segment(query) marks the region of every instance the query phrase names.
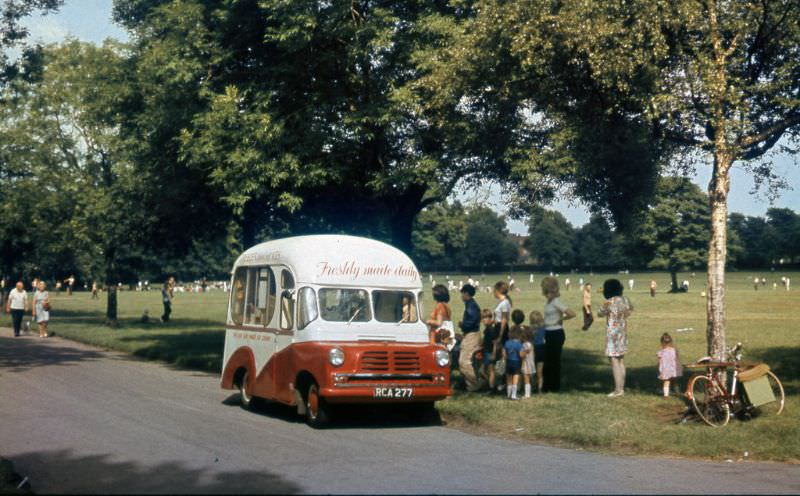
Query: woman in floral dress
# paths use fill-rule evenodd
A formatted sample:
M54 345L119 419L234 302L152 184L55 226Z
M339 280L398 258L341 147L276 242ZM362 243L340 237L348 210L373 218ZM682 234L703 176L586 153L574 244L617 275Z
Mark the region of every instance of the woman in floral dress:
M624 357L627 352L628 345L627 328L627 319L634 308L628 299L622 295L624 290L622 283L616 279L608 279L603 286L603 293L606 300L598 314L607 319L606 332L606 354L610 360L615 387L613 391L607 395L611 397L618 397L624 395L624 388L626 372L624 362Z

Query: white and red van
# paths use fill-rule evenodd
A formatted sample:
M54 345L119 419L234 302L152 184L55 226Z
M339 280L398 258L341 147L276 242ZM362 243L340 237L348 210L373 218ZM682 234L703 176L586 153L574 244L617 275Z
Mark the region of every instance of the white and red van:
M233 269L227 321L222 373L222 388L240 390L242 405L249 407L253 398L262 398L295 406L313 427L328 423L330 406L339 403L412 403L420 411L431 410L434 402L450 395L450 355L443 346L430 343L422 306L421 277L410 258L394 247L371 239L340 235L311 235L269 241L250 248L237 259Z

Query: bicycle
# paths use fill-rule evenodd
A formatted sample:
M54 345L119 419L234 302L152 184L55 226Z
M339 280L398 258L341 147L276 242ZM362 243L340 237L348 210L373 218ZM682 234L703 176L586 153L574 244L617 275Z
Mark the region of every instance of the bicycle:
M751 417L777 416L781 414L785 405L785 394L782 384L767 364L746 364L742 362L742 344L738 342L735 347L727 351L728 361L716 362L709 357L701 358L696 364L688 365L687 368L704 368L705 372L691 377L687 385L686 395L691 402L696 412L704 422L714 427L727 425L733 415L740 415L746 418ZM728 370L732 370L732 379L728 377ZM730 390L725 386L730 383Z

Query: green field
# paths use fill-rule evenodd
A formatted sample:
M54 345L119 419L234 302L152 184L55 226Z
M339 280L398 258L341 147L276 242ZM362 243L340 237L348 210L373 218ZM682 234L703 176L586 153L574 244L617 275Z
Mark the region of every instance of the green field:
M746 359L766 361L783 381L788 396L785 414L777 418L734 423L718 430L695 422L678 423L687 405L680 397L660 398L656 353L662 332L671 332L684 364L705 355L705 299L700 296L705 277L680 276L691 281L690 293L671 295L665 292L669 285L668 274L617 275L626 285L629 278L635 279L635 290L626 292L636 308L629 324L630 351L626 359L628 373L627 394L621 398L610 399L605 396L612 388L611 372L604 356L604 328L599 320L588 332L581 331L579 319L566 322L567 339L563 357L563 393L512 403L503 398L459 393L438 405L448 425L486 434L582 448L631 454L638 453L693 456L717 459L750 459L800 462L800 336L800 328L793 312L800 307L800 290L772 290L772 283L785 274L800 284L800 273L757 273L768 278L768 285L755 292L750 281L753 273L733 272L728 274L728 342L744 342ZM176 293L173 309L173 321L166 325L156 322L145 325L137 322L146 308L156 321L161 311L159 291L143 293L121 292L119 302L121 326L115 330L102 326L105 300L91 301L87 292L54 298L51 328L61 336L190 368L219 372L224 338L222 329L227 297L220 291L203 294ZM542 307L544 302L537 285L543 275L537 273L535 285L528 284L528 273L514 275L521 291L513 294L514 307L529 312ZM598 288L608 275L572 275L573 287L569 292L562 288L562 300L577 310L581 302L576 280L581 276ZM653 299L646 290L651 276L657 279L660 293ZM483 307L494 307L492 295L481 292L476 300ZM458 320L463 308L457 296L453 295L454 320ZM492 284L506 275L481 276L482 285ZM602 295L594 294L595 309L602 301ZM675 332L679 328L694 328L693 332ZM464 275L448 274L456 282ZM439 273L434 279L442 283L445 277Z

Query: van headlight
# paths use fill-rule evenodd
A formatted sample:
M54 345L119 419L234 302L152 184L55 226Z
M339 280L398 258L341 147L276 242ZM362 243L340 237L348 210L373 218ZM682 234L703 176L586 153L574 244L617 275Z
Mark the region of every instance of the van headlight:
M449 352L443 349L439 349L435 351L435 360L438 366L443 367L447 367L450 363L450 357Z
M345 356L344 352L339 348L334 348L329 351L329 361L332 366L337 367L341 366L344 362Z

